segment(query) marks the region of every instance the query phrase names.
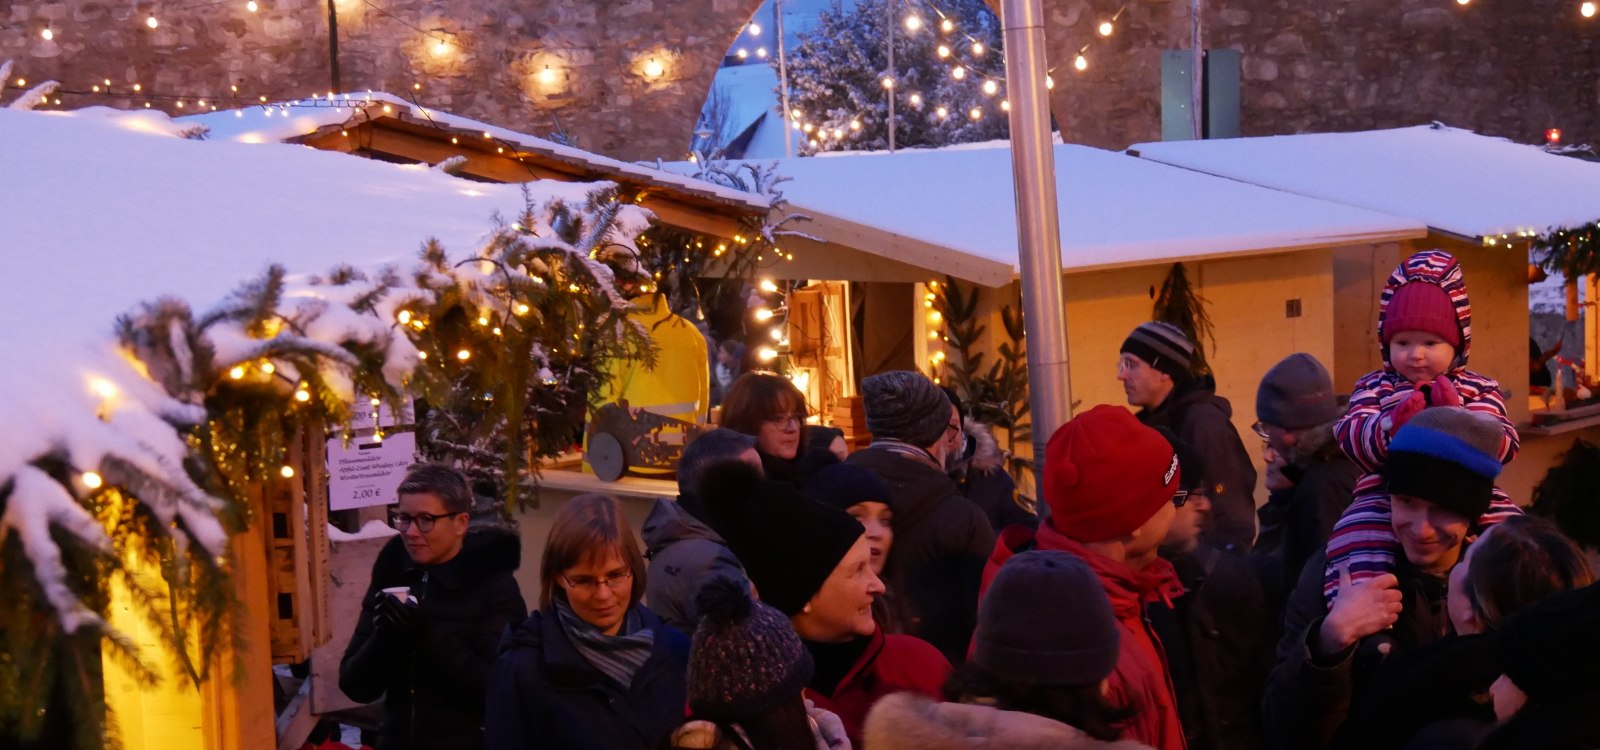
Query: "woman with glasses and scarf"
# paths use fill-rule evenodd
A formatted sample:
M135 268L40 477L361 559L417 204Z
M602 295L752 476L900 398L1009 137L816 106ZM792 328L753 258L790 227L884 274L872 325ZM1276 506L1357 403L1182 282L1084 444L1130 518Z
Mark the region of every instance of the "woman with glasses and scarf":
M471 529L467 526L473 498L467 478L455 469L436 463L413 466L397 489L398 505L391 517L399 533L388 541L375 562L363 609L340 665L340 689L350 698L367 704L384 698L384 718L376 745L379 750L431 749L474 750L483 746L484 697L500 636L507 625L523 618L526 608L513 574L520 561L520 544L517 536L498 528Z
M751 372L741 376L730 388L723 402L719 426L755 437L765 477L801 487L814 472L845 458L847 450L840 429L807 424L807 406L804 395L786 378L771 372Z
M664 623L640 603L645 588L646 564L633 534L613 497L588 493L570 500L556 515L545 546L540 571L540 608L505 634L490 682L485 728L488 748L506 750L537 748L643 750L656 746L684 717L689 638Z

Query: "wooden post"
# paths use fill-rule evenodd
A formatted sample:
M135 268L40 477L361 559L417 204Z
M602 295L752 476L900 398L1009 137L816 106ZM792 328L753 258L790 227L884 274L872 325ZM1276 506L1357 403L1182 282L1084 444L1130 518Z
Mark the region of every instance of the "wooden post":
M276 746L270 624L273 610L269 605L269 572L265 535L260 528L252 528L234 537L231 547L233 581L241 612L235 627L239 629L243 646L232 655L223 654L218 672L202 686L205 750L252 750ZM251 493L257 519L263 518L266 511L265 497L259 490Z

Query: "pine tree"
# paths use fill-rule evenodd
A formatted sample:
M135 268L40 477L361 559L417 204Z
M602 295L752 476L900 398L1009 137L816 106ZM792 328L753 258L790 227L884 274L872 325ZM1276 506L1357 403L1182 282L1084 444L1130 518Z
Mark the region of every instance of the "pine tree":
M1000 22L981 0L943 0L935 6L912 2L910 10L897 11L892 23L895 43L894 83L896 142L898 148L929 147L1008 138L1007 114L1000 105L1006 96ZM802 124L804 152L851 150L883 150L888 148L888 94L883 81L890 76L886 39L891 22L885 0L860 0L851 9L834 8L821 14L816 28L799 36L801 42L789 54L791 124ZM911 14L920 19L920 28L910 31L904 21ZM951 20L953 31L944 32L942 21ZM957 65L964 71L959 80L951 72ZM995 94L985 92L988 82L995 84ZM948 50L948 56L940 57L941 46Z

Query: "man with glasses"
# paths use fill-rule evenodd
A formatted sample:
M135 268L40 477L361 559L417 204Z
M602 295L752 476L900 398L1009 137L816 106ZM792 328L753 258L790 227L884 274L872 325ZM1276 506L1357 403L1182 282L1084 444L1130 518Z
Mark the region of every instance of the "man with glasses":
M1360 470L1339 448L1332 427L1343 414L1330 374L1320 362L1310 355L1296 352L1278 363L1265 374L1257 391L1255 434L1265 443L1270 495L1259 513L1261 529L1253 554L1260 566L1269 598L1278 612L1294 586L1306 561L1325 548L1331 530L1351 501ZM1282 474L1285 487L1273 487L1273 466Z
M340 666L340 689L352 699L369 703L384 699L384 719L376 746L380 750L442 749L473 750L482 746L482 727L487 679L503 629L528 612L513 575L520 562L519 537L500 528L468 529L474 499L467 478L460 471L438 464L413 465L396 491L398 501L390 516L397 533L384 547L375 562L363 609Z
M1242 556L1249 553L1256 529L1255 468L1233 423L1231 403L1216 394L1215 378L1209 373L1195 372L1195 345L1178 327L1162 322L1148 322L1134 329L1121 346L1117 373L1130 405L1140 408L1138 419L1149 426L1169 428L1183 443L1194 446L1198 465L1210 483L1207 493L1213 505L1204 530L1204 538L1219 549Z
M961 433L960 415L942 390L924 375L910 371L890 371L865 378L861 385L868 430L874 438L869 448L852 453L845 462L867 469L889 484L892 494L894 542L890 549L886 570L900 580L889 582L895 596L909 605L911 623L909 633L937 647L953 665L963 663L976 621L977 595L985 560L994 546L994 533L986 514L963 495L944 469L951 438Z

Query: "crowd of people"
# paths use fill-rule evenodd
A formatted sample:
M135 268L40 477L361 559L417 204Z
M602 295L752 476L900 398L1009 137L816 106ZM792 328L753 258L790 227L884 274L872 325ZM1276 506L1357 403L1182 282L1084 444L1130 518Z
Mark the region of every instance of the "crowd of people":
M1600 748L1600 651L1592 643L1600 617L1593 553L1600 452L1580 442L1538 490L1528 516L1494 482L1519 445L1495 380L1467 369L1472 318L1458 262L1435 250L1404 260L1381 295L1378 330L1384 366L1357 381L1346 405L1316 358L1292 353L1268 371L1256 390L1254 434L1263 441L1265 504L1254 502L1258 471L1211 376L1197 368L1194 341L1169 323L1141 323L1126 337L1115 372L1131 404L1087 407L1055 432L1038 462L1038 508L1021 500L990 435L964 415L958 399L915 371L880 372L860 383L871 445L849 453L837 431L810 423L803 394L774 373L746 372L726 385L721 423L683 449L676 500L658 500L636 536L616 499L595 493L568 500L555 515L539 563L537 608L528 612L513 576L521 558L515 535L468 526L472 497L460 473L438 465L415 466L397 492L396 536L381 553L339 679L349 697L386 704L377 748L833 750L1382 748Z

